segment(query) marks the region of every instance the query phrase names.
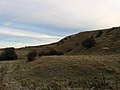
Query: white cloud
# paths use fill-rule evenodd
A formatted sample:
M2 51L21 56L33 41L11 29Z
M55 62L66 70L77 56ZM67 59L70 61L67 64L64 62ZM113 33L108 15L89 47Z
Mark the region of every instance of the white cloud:
M18 30L20 29L7 28L3 27L5 28L0 28L0 34L8 35L13 36L21 37L25 37L33 39L42 41L47 42L54 42L59 40L63 37L55 36L53 36L45 34L32 31Z
M8 12L11 17L11 21L12 20L29 23L44 23L55 26L78 29L82 27L89 27L90 29L94 28L98 28L111 27L119 24L120 22L119 15L120 17L120 1L118 0L113 0L109 1L101 0L63 0L16 0L2 0L0 6L0 12L5 13L3 12Z
M0 35L4 36L5 38L5 39L3 38L1 39L0 48L9 47L18 47L29 46L33 46L47 44L59 41L62 37L57 36L53 35L46 34L32 31L26 31L21 29L17 29L6 27L0 27Z
M81 29L86 29L86 27L91 30L94 29L111 27L115 26L119 26L120 22L119 15L120 17L120 0L1 0L0 3L0 23L4 23L3 27L0 26L0 34L8 35L18 37L22 37L31 38L31 40L38 40L46 42L44 43L49 43L60 40L62 38L58 36L53 36L48 34L40 33L28 30L27 31L22 27L24 29L14 29L14 27L12 28L8 27L10 26L14 23L23 23L20 25L24 24L24 27L27 23L28 27L30 24L31 26L37 24L36 26L40 26L42 24L41 23L52 27L63 28L67 28L68 31L68 29L75 30L73 31L83 28ZM26 44L27 43L22 44L24 43L15 44L14 42L11 44L8 43L8 45L21 45L19 46ZM56 29L56 31L54 30L56 33L57 31ZM1 43L0 46L2 46Z

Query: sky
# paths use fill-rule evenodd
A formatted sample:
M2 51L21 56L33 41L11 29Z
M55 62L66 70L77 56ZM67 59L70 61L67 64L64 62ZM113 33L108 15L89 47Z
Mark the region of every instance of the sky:
M7 47L18 47L31 46L38 45L47 44L59 41L59 40L68 35L74 34L83 31L93 30L105 28L109 28L119 26L120 22L120 0L1 0L0 3L0 48Z

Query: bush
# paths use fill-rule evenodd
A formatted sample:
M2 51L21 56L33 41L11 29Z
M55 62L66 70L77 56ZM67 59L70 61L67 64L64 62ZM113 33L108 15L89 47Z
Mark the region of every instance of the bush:
M31 51L33 52L29 52L27 56L27 60L28 62L31 61L35 60L36 55L37 57L37 52L35 51Z
M59 42L57 44L59 47Z
M48 54L49 55L63 55L63 53L59 51L57 51L53 49L54 50L50 50Z
M64 40L61 40L62 45L64 42Z
M77 46L80 44L78 43L74 44Z
M54 50L55 49L52 49L47 52L41 52L40 51L39 56L44 56L57 55L63 55L63 52Z
M95 46L96 42L93 38L88 38L84 40L83 40L81 45L86 48L91 48Z
M18 59L17 55L15 51L15 48L11 47L13 48L5 48L1 54L0 59L3 60L14 60Z
M63 39L65 40L69 39L67 38L67 37Z
M71 38L71 36L68 36L68 38Z
M103 33L101 30L99 31L98 31L97 35L96 33L96 38L101 37Z

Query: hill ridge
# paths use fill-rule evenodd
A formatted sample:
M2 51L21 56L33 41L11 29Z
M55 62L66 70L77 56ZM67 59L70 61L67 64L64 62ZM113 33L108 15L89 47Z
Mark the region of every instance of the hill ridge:
M63 52L65 54L69 55L73 55L90 54L110 54L119 53L120 51L120 27L113 27L113 28L98 30L92 31L88 31L82 32L72 35L66 37L57 42L45 45L37 46L28 47L22 48L17 49L18 54L19 52L19 51L27 54L29 51L36 50L38 52L43 52L50 51L52 49ZM92 38L94 39L96 43L95 47L87 48L89 49L83 49L85 48L81 45L84 40L88 38Z

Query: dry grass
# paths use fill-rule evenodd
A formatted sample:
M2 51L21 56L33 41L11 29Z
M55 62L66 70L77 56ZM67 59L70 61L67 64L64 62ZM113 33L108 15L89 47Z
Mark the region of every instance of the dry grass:
M23 48L17 49L17 53L19 57L20 58L26 56L27 53L33 50L36 50L38 52L45 52L50 50L51 48L56 50L59 51L60 51L67 55L91 55L89 54L94 55L92 54L97 55L99 54L100 55L110 54L108 55L113 54L120 53L120 27L116 27L116 28L105 29L101 30L91 31L83 32L73 35L69 36L64 38L58 42L46 45L40 46L27 47ZM91 38L95 39L96 43L95 47L93 47L89 49L84 48L81 44L82 44L83 40L88 39L86 38ZM98 38L97 35L101 32L102 32L99 36ZM106 48L108 49L105 49Z
M42 90L40 89L44 88L44 90L49 90L49 89L50 88L55 88L50 90L68 90L67 88L72 88L72 90L76 89L74 88L79 88L79 90L83 90L83 85L84 85L83 81L89 82L95 77L102 78L104 74L106 81L104 82L109 82L109 85L113 87L114 88L116 88L116 79L119 80L120 78L120 56L118 55L110 55L112 56L107 55L103 56L97 55L98 56L92 55L87 55L73 56L69 56L66 55L62 56L44 56L36 58L36 60L28 63L25 59L21 60L13 61L8 61L0 62L0 65L4 65L8 68L7 73L4 77L5 78L4 80L5 88L10 88L6 90L20 90L18 89L22 88L22 90ZM88 84L86 87L87 87L90 85ZM120 85L120 82L117 83Z
M120 90L120 38L120 27L115 27L117 28L114 28L102 30L83 32L70 36L66 37L58 42L52 44L40 46L30 47L21 48L16 50L19 60L15 61L1 61L0 64L0 90L87 90L91 88L96 88L93 90L99 90L99 89L103 90L107 89L108 90ZM35 61L29 62L27 62L26 56L30 51L34 51L34 50L38 52L47 52L51 50L51 49L55 49L55 50L63 52L65 54L62 56L47 56L37 57ZM81 46L81 42L87 38L93 38L97 41L95 47L88 49L84 48ZM0 49L0 53L1 53L3 49Z

